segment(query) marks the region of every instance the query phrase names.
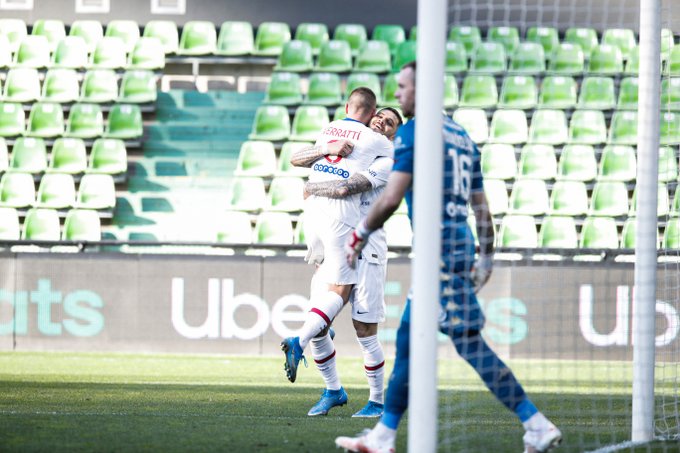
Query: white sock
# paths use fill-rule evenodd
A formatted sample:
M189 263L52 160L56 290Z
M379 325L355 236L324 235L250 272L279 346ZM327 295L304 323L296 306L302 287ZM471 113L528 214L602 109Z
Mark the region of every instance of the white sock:
M529 430L536 431L543 429L548 425L549 421L541 412L537 412L528 419L527 421L523 422L523 426L525 430Z
M378 403L383 404L384 400L384 352L376 334L370 337L358 338L364 357L364 363L365 371L368 381L370 391L369 394L369 400Z
M343 300L341 296L333 292L329 291L320 296L318 300L313 302L313 308L305 315L305 322L299 335L299 342L302 349L304 350L310 340L319 334L322 330L327 327L343 307Z
M328 333L322 337L316 337L311 340L311 348L313 357L317 367L321 374L325 383L327 389L332 390L340 390L341 384L336 365L336 353L333 342Z

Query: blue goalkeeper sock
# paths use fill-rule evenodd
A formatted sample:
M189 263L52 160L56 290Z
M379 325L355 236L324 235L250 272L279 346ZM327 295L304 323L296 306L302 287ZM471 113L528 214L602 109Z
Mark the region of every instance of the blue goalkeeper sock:
M397 413L384 412L381 418L380 422L389 428L396 430L398 427L401 418L403 414L401 413L397 414Z
M539 411L529 398L527 398L520 403L519 403L515 409L515 413L519 418L522 423L526 422L526 421Z

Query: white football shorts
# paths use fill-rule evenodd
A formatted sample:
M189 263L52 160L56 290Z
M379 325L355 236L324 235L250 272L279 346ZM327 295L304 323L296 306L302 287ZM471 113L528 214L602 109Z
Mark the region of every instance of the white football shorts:
M323 262L318 270L320 280L329 284L340 285L347 285L356 284L358 280L358 274L357 270L350 267L347 262L344 250L344 246L352 232L355 229L333 218L321 216L316 219L317 234L323 245Z
M386 275L386 263L382 263L378 260L368 259L362 255L362 259L358 260L358 282L353 289L350 295L349 301L352 307L352 319L366 323L380 323L385 321L385 309L384 290Z

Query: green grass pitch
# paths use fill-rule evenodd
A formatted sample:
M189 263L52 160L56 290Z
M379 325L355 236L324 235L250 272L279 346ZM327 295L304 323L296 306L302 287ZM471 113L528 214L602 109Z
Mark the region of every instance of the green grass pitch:
M365 404L368 393L360 359L340 359L339 366L350 400L347 406L334 409L328 417L309 418L305 414L321 393L321 380L313 365L299 371L297 383L291 384L285 379L282 357L244 357L238 356L52 353L0 352L0 451L99 451L112 452L143 451L316 452L335 451L333 440L337 435L352 435L374 424L373 420L352 419L351 415ZM606 445L627 440L630 426L629 365L621 364L602 368L602 372L579 373L578 364L567 362L542 362L540 366L513 361L512 365L537 404L547 411L564 432L565 442L560 451L582 451L582 445ZM440 451L499 452L522 451L522 426L481 385L464 363L443 358L440 369L441 400L440 409ZM396 451L406 452L406 423L402 423ZM628 451L668 451L668 444L656 444ZM617 376L621 377L621 383L611 382Z

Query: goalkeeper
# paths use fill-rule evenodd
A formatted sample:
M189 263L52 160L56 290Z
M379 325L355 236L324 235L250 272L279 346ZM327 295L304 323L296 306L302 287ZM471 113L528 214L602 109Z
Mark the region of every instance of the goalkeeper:
M489 389L503 405L515 413L524 426L525 432L523 439L526 452L546 452L561 442L561 433L533 404L511 371L487 344L481 334L484 318L475 293L487 282L491 274L494 236L491 217L483 190L479 151L467 134L457 123L445 117L443 127L444 149L444 182L443 187L441 275L439 330L451 338L457 351L476 371ZM409 295L397 334L395 362L386 395L384 414L373 429L358 437L337 437L336 445L351 451L372 452L393 452L398 424L408 405L409 387L409 332L411 299ZM348 261L353 264L372 231L382 226L405 197L411 219L413 211L412 194L415 119L400 128L395 139L395 163L384 192L350 237L346 246ZM398 76L398 88L396 95L403 113L407 118L415 114L416 66L414 62L404 66ZM475 248L473 235L467 224L468 202L472 205L475 215L480 248L479 258L475 262Z

